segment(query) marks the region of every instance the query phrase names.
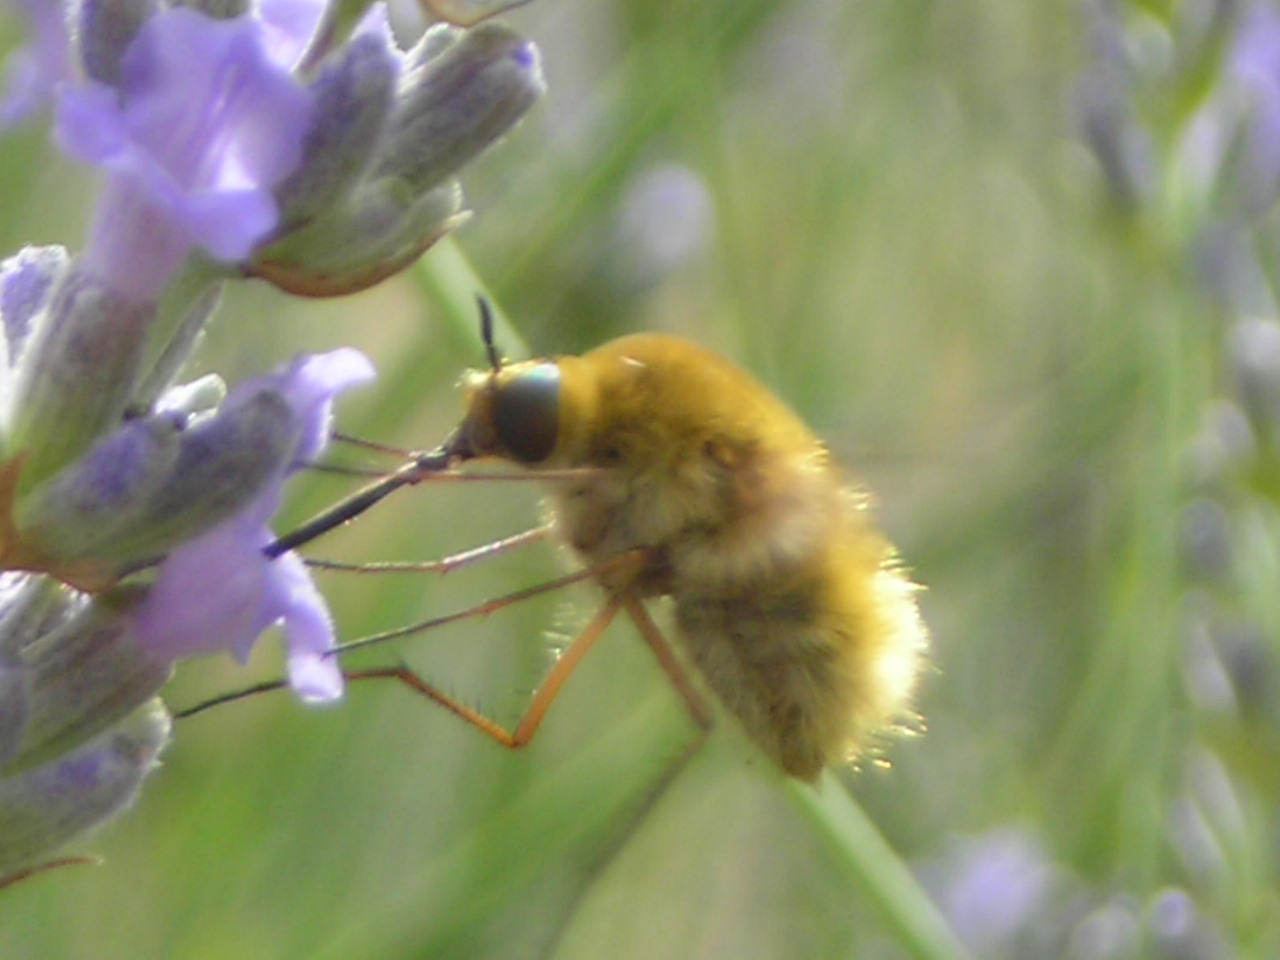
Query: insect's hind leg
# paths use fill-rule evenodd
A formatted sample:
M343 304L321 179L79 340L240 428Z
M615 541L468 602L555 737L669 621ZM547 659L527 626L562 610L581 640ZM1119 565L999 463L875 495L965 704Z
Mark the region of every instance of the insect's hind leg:
M714 719L712 710L705 696L699 688L690 671L675 651L671 643L651 617L641 598L628 593L622 601L624 609L684 703L691 718L705 737L713 727Z
M441 706L503 746L512 749L519 749L531 742L569 677L604 634L619 612L625 610L685 705L691 718L701 732L694 749L712 728L714 715L687 668L674 652L670 643L649 614L640 598L626 594L608 598L597 613L559 657L535 692L525 712L514 728L508 729L442 691L405 666L374 668L346 673L348 680L395 679Z
M28 880L37 875L53 870L65 867L79 865L97 865L102 861L98 858L93 856L69 856L55 859L24 868L16 872L0 878L0 890L7 888Z
M347 680L393 679L426 697L504 747L517 750L531 742L567 680L623 609L627 614L685 704L688 713L701 732L694 749L712 728L712 711L689 672L646 609L642 600L632 592L611 593L593 618L561 654L534 693L521 719L511 730L443 691L403 664L343 672ZM648 555L640 550L614 558L603 564L448 615L344 644L333 652L338 653L422 631L451 622L486 615L524 599L616 569L641 569ZM209 700L174 714L180 720L216 706L268 691L284 689L288 681L275 680Z
M620 609L620 601L611 597L556 661L534 694L520 721L510 730L442 691L405 666L373 668L345 673L348 680L395 679L436 703L507 749L523 748L533 739L552 704L570 675L611 624Z
M524 715L515 728L509 730L435 686L404 665L371 668L343 672L347 680L394 679L438 704L506 748L515 749L525 746L536 733L551 705L572 672L607 629L621 608L621 601L611 595L595 616L556 661L536 691ZM637 564L642 560L642 554L620 556L596 568L584 570L450 614L344 644L330 652L335 654L413 634L444 624L487 615L525 599L558 589L568 584L597 576L603 570ZM288 688L288 681L281 679L266 682L213 698L174 713L175 719L185 719L215 707L263 693Z

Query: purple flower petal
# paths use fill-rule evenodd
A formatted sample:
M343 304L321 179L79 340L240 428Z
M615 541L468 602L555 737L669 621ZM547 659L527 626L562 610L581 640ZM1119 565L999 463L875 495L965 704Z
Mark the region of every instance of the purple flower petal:
M156 274L154 232L175 234L165 245L174 269L191 245L201 245L219 260L242 261L278 223L278 209L271 190L297 166L314 99L288 72L288 65L274 60L264 21L251 16L216 21L186 7L163 11L148 20L123 58L119 89L92 82L64 90L59 106L58 133L63 149L76 158L106 168L111 176L84 261L100 278L141 287L134 273ZM149 284L163 283L163 275Z
M115 91L105 85L91 83L65 89L59 100L59 126L63 148L74 158L90 164L104 165L125 152L128 146L128 139Z
M330 701L342 695L343 677L336 658L324 655L334 648L336 639L332 620L327 607L306 566L296 554L287 553L274 562L274 576L269 580L267 604L270 609L280 612L288 648L288 671L291 684L301 698L311 701Z
M312 38L327 4L327 0L259 0L259 15L266 26L266 43L272 57L277 63L293 65L301 58Z
M1250 159L1255 177L1271 186L1280 174L1280 16L1270 7L1259 5L1253 8L1241 24L1231 62L1231 69L1237 81L1250 99Z
M299 444L297 458L301 463L313 460L325 448L331 429L333 398L347 388L371 382L375 375L374 367L363 354L351 348L343 348L326 354L301 357L295 360L286 377L287 383L281 390L303 423L303 436Z
M326 604L302 561L291 552L270 560L262 551L274 538L267 524L277 507L288 471L284 472L235 517L172 552L164 562L147 597L134 612L137 634L142 643L170 661L226 649L244 661L260 633L272 625L283 624L287 644L290 682L300 696L311 701L331 700L341 695L343 684L339 664L324 654L335 646L335 634ZM241 385L227 400L228 405L237 402L237 397L269 387L279 392L291 406L302 430L298 460L310 459L323 448L334 396L345 388L369 381L374 368L359 351L344 349L325 354L298 358L281 373Z
M160 568L160 572L145 601L134 612L137 635L141 643L165 661L210 654L226 649L244 660L260 630L271 622L262 623L268 571L261 549L270 538L264 536L256 547L236 518L172 552Z

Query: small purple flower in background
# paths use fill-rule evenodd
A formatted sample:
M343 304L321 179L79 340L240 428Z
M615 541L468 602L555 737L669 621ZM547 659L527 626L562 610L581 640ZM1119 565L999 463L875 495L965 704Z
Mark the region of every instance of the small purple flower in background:
M1261 217L1280 194L1280 13L1267 4L1256 4L1241 14L1225 42L1227 47L1220 76L1212 93L1189 119L1178 152L1171 159L1180 162L1206 206L1202 214L1214 219L1235 215L1250 220Z
M1242 121L1246 129L1247 153L1243 161L1249 168L1242 178L1247 186L1252 186L1251 197L1254 204L1265 204L1275 200L1280 179L1280 13L1270 6L1261 4L1252 8L1243 19L1236 36L1229 66L1229 81L1236 86L1243 101Z
M1028 830L1015 827L996 828L983 835L955 840L942 856L926 865L924 879L956 933L976 957L1027 960L1044 956L1039 949L1060 936L1061 922L1057 915L1067 908L1071 900L1068 874L1051 861L1040 839Z
M622 259L633 275L628 282L650 283L704 255L713 247L715 212L711 192L704 178L688 167L670 162L650 167L639 172L629 185L617 217L616 231L623 254Z
M1033 836L1023 831L1005 830L960 843L955 851L956 868L942 902L943 910L952 918L955 930L978 953L989 953L1045 908L1051 896L1055 870Z
M1276 731L1272 684L1280 669L1274 637L1275 534L1280 520L1280 333L1280 229L1280 7L1272 0L1154 5L1132 1L1096 5L1095 59L1081 83L1087 96L1084 134L1126 219L1117 239L1167 259L1168 276L1187 276L1186 307L1157 334L1188 348L1169 358L1168 379L1189 398L1202 391L1199 427L1170 417L1183 448L1180 515L1183 555L1179 575L1183 681L1190 696L1188 727L1220 730L1228 717L1251 739L1257 724L1265 741ZM1123 904L1113 897L1104 930L1138 930L1141 941L1104 955L1220 959L1257 953L1272 955L1273 934L1249 942L1250 923L1236 924L1237 944L1216 923L1225 916L1240 920L1232 901L1258 871L1259 829L1270 835L1273 825L1255 813L1275 800L1251 775L1235 777L1211 749L1199 744L1190 754L1185 793L1170 805L1162 837L1179 864L1183 887L1144 892L1144 902ZM1210 350L1218 349L1217 394L1203 386L1214 365Z
M60 846L129 805L169 733L168 716L156 696L178 660L225 650L244 660L264 629L283 625L291 686L307 701L333 700L343 689L328 608L299 557L264 553L287 477L322 453L336 395L374 377L370 362L354 349L301 357L279 372L227 389L215 374L184 384L179 381L228 281L251 275L312 296L351 293L403 269L465 216L455 173L513 127L544 90L536 49L504 26L434 26L408 51L395 45L382 3L332 5L321 0L259 0L231 17L223 0L121 3L116 0L34 0L24 6L35 40L18 62L5 116L25 115L50 95L57 100L57 141L64 151L105 174L85 249L76 257L56 247L23 249L0 268L0 802L0 880L48 859ZM486 14L509 3L461 0L459 15Z
M1134 2L1097 6L1096 59L1082 86L1106 93L1089 101L1085 134L1139 236L1170 256L1175 271L1187 264L1205 323L1217 323L1221 391L1205 402L1199 430L1186 438L1186 507L1181 511L1189 562L1185 566L1186 680L1202 711L1231 711L1244 718L1268 700L1265 692L1280 666L1272 635L1272 612L1258 604L1257 571L1272 569L1274 531L1280 519L1280 318L1280 218L1280 7L1272 0L1175 5L1160 9Z
M1035 833L1021 827L1005 826L974 837L957 839L943 855L924 866L925 880L952 926L973 955L987 960L1060 960L1065 956L1081 960L1224 960L1233 955L1218 929L1197 909L1193 896L1179 888L1161 888L1145 899L1105 890L1051 859L1047 846Z
M1140 213L1176 238L1196 242L1203 232L1226 218L1260 219L1275 200L1280 183L1280 13L1269 2L1189 4L1156 13L1139 3L1097 4L1089 8L1094 59L1080 80L1081 131L1099 163L1116 200L1128 213Z

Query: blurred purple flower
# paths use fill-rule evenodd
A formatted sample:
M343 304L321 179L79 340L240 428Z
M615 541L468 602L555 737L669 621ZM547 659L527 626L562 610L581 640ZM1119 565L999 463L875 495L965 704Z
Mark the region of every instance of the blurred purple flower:
M663 163L641 171L629 185L618 216L618 229L625 248L634 262L633 270L643 281L653 281L702 255L712 246L715 226L715 209L711 191L703 178L689 167L673 163Z
M269 25L251 15L217 21L185 7L162 11L148 20L123 56L119 88L92 81L65 89L59 104L58 133L62 148L74 157L106 169L109 175L83 262L89 272L118 291L142 300L154 299L194 245L223 261L241 261L278 223L278 209L271 188L296 168L311 117L313 96L290 76L290 62L272 58L295 48L281 41L284 17Z
M230 520L170 553L146 599L134 612L139 641L170 661L227 650L244 661L262 630L282 622L288 647L290 685L306 700L330 700L342 695L343 680L337 661L323 655L334 647L335 637L329 613L302 560L290 552L271 560L262 551L274 538L268 524L279 506L284 482L296 465L282 471L247 508ZM341 390L370 381L375 374L367 358L351 348L320 355L300 357L281 373L241 385L226 401L230 405L265 388L280 392L298 419L300 437L294 464L310 461L321 451L328 437L333 399Z
M1271 5L1257 4L1244 19L1238 31L1229 69L1247 99L1249 126L1248 138L1249 150L1248 162L1253 166L1253 175L1272 188L1280 177L1280 14Z
M1020 829L1010 828L995 831L980 837L959 841L953 852L947 887L940 893L941 905L961 939L979 955L992 952L1013 938L1016 932L1041 912L1050 898L1056 878L1055 867L1036 837Z
M1274 200L1280 187L1280 13L1268 4L1256 4L1241 17L1233 32L1217 89L1204 107L1190 120L1182 146L1182 160L1201 191L1208 192L1221 182L1229 184L1241 195L1244 213L1251 216L1261 214Z
M72 75L69 37L65 21L64 4L52 0L10 0L10 6L17 8L27 22L31 40L26 46L10 55L7 66L8 78L3 98L0 102L0 128L11 126L25 120L52 98L55 86Z

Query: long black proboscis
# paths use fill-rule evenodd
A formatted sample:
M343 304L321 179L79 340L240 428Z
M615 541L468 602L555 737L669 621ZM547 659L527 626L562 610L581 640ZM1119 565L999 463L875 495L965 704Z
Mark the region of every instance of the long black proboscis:
M262 549L267 558L274 559L313 540L360 515L398 489L417 483L425 476L447 470L455 461L455 454L444 446L418 455L410 462L378 481L369 485L316 516L291 532L280 537Z

